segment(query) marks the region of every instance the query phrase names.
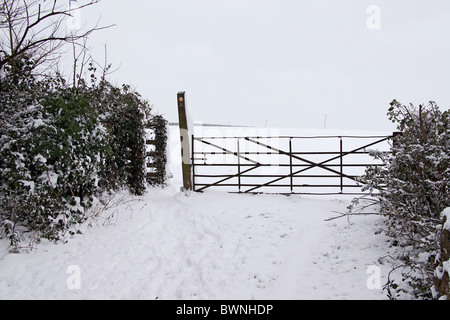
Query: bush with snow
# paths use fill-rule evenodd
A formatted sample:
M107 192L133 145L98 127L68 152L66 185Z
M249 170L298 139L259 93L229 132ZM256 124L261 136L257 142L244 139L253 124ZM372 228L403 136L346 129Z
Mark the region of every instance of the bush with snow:
M102 79L99 85L95 87L94 100L93 102L101 112L100 118L107 132L107 138L108 150L104 153L105 159L101 180L100 182L103 187L109 189L116 189L126 186L133 194L140 195L144 192L146 184L145 180L146 176L145 159L146 155L145 146L145 125L149 121L151 109L147 101L143 100L138 93L131 90L129 86L124 85L120 88L114 86Z
M395 137L391 155L375 153L374 156L384 161L386 165L382 167L369 167L364 178L367 188L372 191L377 191L377 197L381 212L387 217L387 234L392 237L392 245L398 248L397 260L401 270L402 279L390 279L386 287L391 298L398 298L404 296L427 299L432 297L431 291L436 257L440 248L440 241L442 229L441 212L450 205L450 173L448 145L450 140L448 111L442 112L434 102L416 107L412 105L406 106L394 100L391 104L388 114L391 120L398 125L398 130L403 133Z
M133 194L142 194L145 189L145 139L144 126L151 112L149 104L127 86L116 88L103 79L98 84L94 81L89 85L81 79L76 86L68 86L61 76L39 79L26 72L27 57L14 68L6 68L6 74L0 83L0 123L0 155L2 160L0 164L0 236L9 238L12 245L17 245L25 232L32 234L33 239L46 238L50 240L61 240L65 234L76 232L72 228L86 219L85 210L91 206L94 197L104 191L126 188Z
M0 152L2 160L0 167L1 220L3 235L8 236L13 244L17 244L23 231L34 231L39 238L58 239L67 228L82 221L84 217L84 208L89 206L97 186L98 169L106 144L106 137L95 110L90 107L88 95L64 86L61 79L36 81L30 76L24 79L6 77L1 84L2 125L0 129Z
M443 221L444 221L441 240L441 249L436 259L436 264L433 281L434 281L434 286L432 290L433 297L437 299L443 299L450 300L450 207L444 210L443 215Z

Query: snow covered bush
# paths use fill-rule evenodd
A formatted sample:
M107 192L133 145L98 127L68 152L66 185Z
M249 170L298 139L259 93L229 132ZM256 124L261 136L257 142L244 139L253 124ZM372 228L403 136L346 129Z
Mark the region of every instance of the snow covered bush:
M76 231L74 227L86 219L86 209L92 205L93 198L100 193L124 188L137 195L141 195L146 189L145 146L145 136L144 127L150 118L150 108L147 102L125 85L120 88L113 86L104 79L97 83L94 75L89 86L83 78L75 85L69 86L60 75L38 79L26 72L28 57L24 57L22 61L15 63L14 68L7 66L5 74L0 83L0 237L8 237L13 245L17 245L25 232L31 234L31 239L37 240L44 238L51 240L59 240Z
M102 153L106 145L103 130L97 119L96 111L90 107L88 95L64 86L63 80L59 78L36 81L31 77L19 79L14 76L3 79L1 85L1 105L0 152L2 160L0 167L0 178L1 220L3 235L8 236L13 244L17 244L23 231L32 231L36 239L43 237L52 240L59 239L70 227L84 220L84 208L89 206L97 186L98 169Z
M145 131L144 129L150 115L151 109L147 101L143 100L137 92L132 91L128 85L124 85L120 88L114 86L103 80L99 84L95 89L95 96L97 108L101 110L100 119L106 129L109 149L104 155L105 159L101 180L101 184L108 189L115 189L125 186L135 195L140 195L145 191L146 185L146 175L145 160L146 156L145 143Z
M31 234L32 239L46 238L52 240L61 239L71 228L85 219L85 210L92 205L93 197L102 192L124 188L137 195L145 191L145 144L144 127L149 118L150 110L149 104L128 86L116 87L104 79L109 67L105 67L100 83L95 76L95 64L89 56L86 44L90 33L104 28L72 30L61 28L74 9L55 1L47 5L39 1L4 1L0 10L0 28L7 41L0 40L0 237L8 237L13 245L17 245L25 232ZM62 48L64 44L71 44L73 51L72 83L53 71L63 54ZM87 2L77 7L84 8L95 5L98 1ZM86 81L84 69L88 67L90 81Z
M392 245L399 248L398 260L402 264L402 280L389 281L387 288L391 298L399 297L403 294L407 294L415 298L432 298L431 291L436 256L439 250L442 226L441 212L450 205L450 173L448 144L450 139L448 110L442 113L434 102L416 107L412 105L406 106L394 100L391 104L388 114L390 119L398 125L398 129L403 134L395 136L391 154L374 154L374 156L384 161L386 165L382 167L369 167L364 178L369 190L378 192L377 197L381 212L387 217L387 234L392 237Z
M432 289L433 297L437 299L443 299L450 300L450 207L445 209L443 213L443 228L441 242L441 249L436 259L436 269L435 267L433 282L434 280L434 286Z

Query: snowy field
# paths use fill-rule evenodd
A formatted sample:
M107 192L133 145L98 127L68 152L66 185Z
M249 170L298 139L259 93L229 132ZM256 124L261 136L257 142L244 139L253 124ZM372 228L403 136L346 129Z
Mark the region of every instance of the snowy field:
M0 299L240 299L386 299L386 295L377 284L384 284L390 267L380 264L388 251L388 245L383 235L376 232L383 226L379 216L363 216L337 219L330 221L324 221L345 211L351 198L340 196L262 195L230 194L220 190L186 194L179 191L181 174L179 170L177 133L172 129L170 149L171 154L170 167L174 176L169 187L162 189L150 189L143 197L132 197L125 193L118 193L106 208L95 207L91 213L92 217L81 227L82 234L71 237L66 244L39 243L33 250L18 254L10 253L6 239L0 241Z

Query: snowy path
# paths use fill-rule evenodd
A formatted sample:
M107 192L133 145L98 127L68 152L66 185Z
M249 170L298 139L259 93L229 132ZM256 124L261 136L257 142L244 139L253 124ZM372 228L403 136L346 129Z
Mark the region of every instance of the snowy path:
M344 211L349 202L330 199L305 198L297 196L245 195L218 193L192 194L188 197L170 189L164 190L152 190L144 197L120 204L103 213L90 227L84 226L83 235L77 235L66 244L41 243L35 251L27 254L8 254L6 240L0 241L0 299L385 299L381 290L369 290L366 285L368 265L377 264L377 259L384 255L383 241L375 233L378 217L361 217L328 222L323 219L334 215L331 211ZM74 275L70 266L75 266L81 288L72 288L68 282Z

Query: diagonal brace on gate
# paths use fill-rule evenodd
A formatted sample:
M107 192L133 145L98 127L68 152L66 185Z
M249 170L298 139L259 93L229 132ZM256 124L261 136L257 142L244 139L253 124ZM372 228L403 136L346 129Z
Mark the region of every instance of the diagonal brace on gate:
M195 190L199 192L207 188L218 185L221 183L236 177L240 177L243 174L247 173L260 167L261 163L258 162L244 156L240 155L240 153L238 152L234 152L222 147L212 143L204 140L200 138L194 138L194 139L203 143L210 146L217 148L221 150L227 154L230 154L238 157L247 161L251 162L256 165L255 166L237 174L229 176L214 183L203 187L197 190Z
M325 166L325 164L332 161L337 159L341 159L345 156L379 143L391 139L391 137L387 137L382 139L346 152L341 152L340 156L333 157L324 161L317 163L301 157L292 154L265 144L254 140L250 138L244 138L248 141L262 146L269 149L288 156L292 159L293 158L310 164L310 166L306 168L291 173L268 182L245 191L245 193L251 192L262 187L269 186L278 181L291 177L291 178L295 175L316 167L318 167L336 174L342 178L344 177L352 180L358 182L357 178L345 174L341 171L338 171Z
M240 152L234 152L222 147L212 143L204 140L201 138L193 138L196 140L201 142L205 144L219 149L220 150L221 150L227 154L230 154L238 157L245 160L253 163L256 165L260 165L260 163L258 162L243 156L238 153Z

